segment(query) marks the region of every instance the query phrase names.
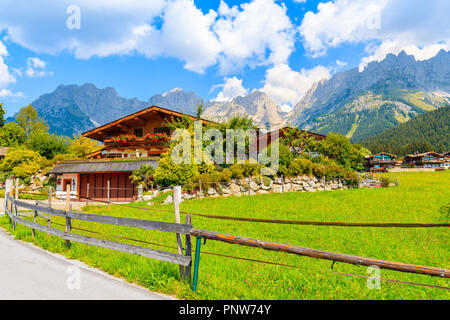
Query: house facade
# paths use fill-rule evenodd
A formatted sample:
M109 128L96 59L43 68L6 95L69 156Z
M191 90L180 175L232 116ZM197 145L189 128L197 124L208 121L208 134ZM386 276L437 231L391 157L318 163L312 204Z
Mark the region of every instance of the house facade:
M82 136L87 137L102 142L104 145L102 149L89 155L88 158L93 159L98 159L158 157L163 153L167 151L167 143L170 138L171 132L167 125L172 120L183 117L182 113L155 106L147 108L83 133ZM201 119L204 124L211 122ZM195 117L189 116L193 121Z
M385 172L389 169L394 167L399 164L398 163L396 159L398 157L395 155L384 152L381 152L376 154L364 157L364 165L367 171L374 172Z
M87 198L91 200L132 201L137 198L137 187L130 179L132 172L144 165L157 166L160 155L168 150L167 142L170 138L171 132L167 125L171 121L184 117L182 113L154 106L147 108L83 133L82 136L96 140L104 144L102 149L87 156L88 159L82 160L66 161L56 164L49 173L55 176L57 182L56 193L57 198L65 198L67 193L68 185L70 185L70 197L85 202ZM204 119L200 120L205 124L210 122ZM188 116L194 121L196 117Z
M444 155L440 154L436 152L427 152L425 153L406 155L403 162L411 167L430 168L437 168L444 167L446 161Z

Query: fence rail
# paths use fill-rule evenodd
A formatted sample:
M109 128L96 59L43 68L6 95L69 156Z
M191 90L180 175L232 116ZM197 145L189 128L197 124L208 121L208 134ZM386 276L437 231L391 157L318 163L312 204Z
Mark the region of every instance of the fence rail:
M446 278L450 278L450 269L415 265L363 257L343 254L320 250L308 248L253 239L243 237L196 229L192 229L191 233L193 236L235 244L261 248L267 250L278 251L316 258L342 262L357 265L372 266L374 265L384 269L435 276Z
M65 231L36 223L23 219L18 216L18 207L34 210L36 215L40 212L64 218L69 221L72 219L93 222L110 224L168 232L177 233L189 234L193 225L185 225L177 223L170 223L155 221L97 215L80 213L69 211L65 211L43 206L28 203L19 200L15 200L8 194L6 194L6 211L14 224L21 224L32 229L44 232L61 238L67 241L72 241L95 246L138 255L175 264L186 267L190 266L192 259L190 255L184 255L127 244L75 234L69 231Z

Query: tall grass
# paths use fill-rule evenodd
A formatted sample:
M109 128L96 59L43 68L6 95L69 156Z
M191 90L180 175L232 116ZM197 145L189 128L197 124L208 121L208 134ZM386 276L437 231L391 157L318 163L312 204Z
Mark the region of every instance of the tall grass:
M380 290L367 288L367 279L334 274L329 271L369 276L366 268L336 262L331 270L331 261L322 260L207 240L201 251L275 262L295 266L294 268L238 260L201 254L198 291L193 293L189 283L180 280L178 266L132 255L75 243L70 250L65 248L63 240L37 232L35 243L44 248L85 262L90 265L153 290L183 298L199 299L450 299L449 291L382 281ZM450 222L449 217L441 213L441 208L450 200L450 171L432 173L426 172L397 174L400 183L399 187L329 191L311 193L304 192L221 198L211 198L181 202L181 210L187 212L258 218L353 222ZM342 253L414 264L450 268L449 232L447 228L384 228L336 227L285 225L218 220L192 216L192 224L196 228ZM144 245L152 248L176 252L175 234L84 222L74 220L73 226L112 235L128 237L169 246L173 248ZM102 206L85 207L85 212L125 217L174 222L173 205L154 204L151 208L168 211L149 211L113 206L109 210ZM434 277L381 270L381 277L386 278L448 287L448 280ZM17 238L32 242L31 230L19 225L14 233ZM0 224L11 231L7 218L0 218ZM107 239L140 245L140 243L105 236ZM75 230L76 233L98 237L88 233ZM136 204L148 208L146 202ZM61 219L53 220L63 224Z

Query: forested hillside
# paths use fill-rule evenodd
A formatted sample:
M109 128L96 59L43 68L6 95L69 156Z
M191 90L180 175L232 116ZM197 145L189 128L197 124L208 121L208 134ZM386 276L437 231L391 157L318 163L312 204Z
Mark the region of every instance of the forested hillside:
M424 152L431 151L444 152L450 150L450 130L449 126L450 120L450 105L439 109L421 114L417 117L388 130L359 142L374 153L383 151L399 155L403 155L418 152Z

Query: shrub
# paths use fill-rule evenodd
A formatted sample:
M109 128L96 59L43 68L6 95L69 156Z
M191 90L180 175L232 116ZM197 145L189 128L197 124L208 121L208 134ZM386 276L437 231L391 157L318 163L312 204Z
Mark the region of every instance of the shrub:
M268 185L269 187L271 183L271 179L265 176L263 176L263 182L264 186L268 187Z
M289 171L289 176L310 175L312 174L312 162L309 160L301 158L298 158L293 161L292 162L290 167L289 168L288 173Z
M384 176L380 177L380 179L381 187L385 188L389 187L389 185L390 181L388 177Z
M240 165L242 166L242 172L245 178L246 177L251 177L259 174L259 165L257 164L251 164L248 163Z
M326 174L326 169L325 165L318 163L313 163L312 170L312 172L316 177L321 178L325 176Z
M441 207L439 211L440 213L448 218L450 217L450 202L447 202L446 204Z
M11 172L15 177L23 180L31 176L36 173L46 164L42 157L36 152L31 150L23 149L16 149L8 152L5 157L0 167L3 172Z
M143 186L143 187L147 188L150 182L151 177L152 177L154 172L154 168L150 165L142 165L142 166L134 171L130 177L133 183L136 183Z
M171 159L170 154L166 153L162 155L157 168L154 173L154 179L157 184L163 187L178 185L182 185L189 184L193 182L195 177L199 174L198 170L196 165L190 164L174 164Z
M234 164L230 166L231 175L232 179L242 179L244 176L243 171L243 167L239 164Z

